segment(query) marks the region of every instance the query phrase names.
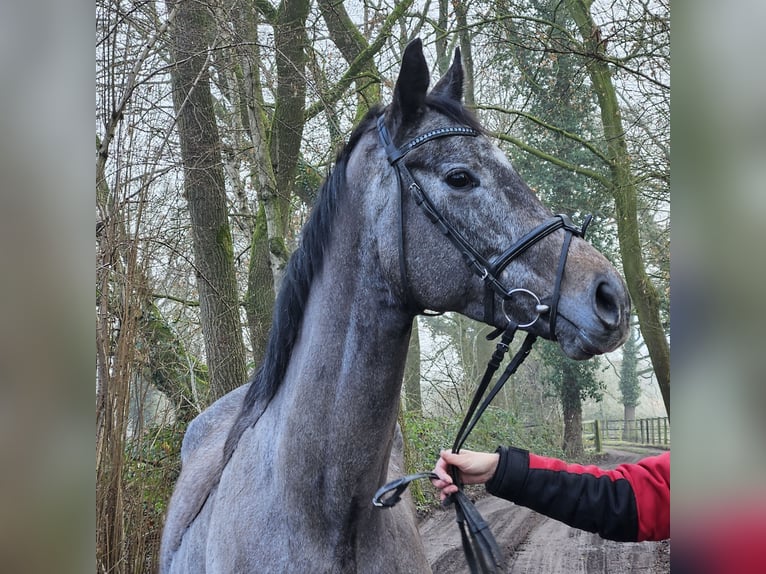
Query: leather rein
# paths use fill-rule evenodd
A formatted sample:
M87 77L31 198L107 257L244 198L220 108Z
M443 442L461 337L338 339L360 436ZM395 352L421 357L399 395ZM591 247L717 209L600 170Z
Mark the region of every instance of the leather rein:
M560 214L552 217L525 234L503 252L488 259L481 255L471 244L441 213L402 160L412 150L434 139L451 136L477 137L480 132L468 126L451 126L435 129L414 138L400 147L395 146L381 114L377 121L378 133L390 165L396 169L400 191L399 204L400 208L399 261L402 295L406 305L422 310L411 298L404 257L404 216L405 190L411 193L417 205L461 253L468 267L483 280L485 287L484 322L491 325L494 321L496 296L500 297L503 312L509 323L505 329L496 329L486 337L490 341L502 334L460 427L452 448L453 454L458 452L492 400L529 354L537 336L529 333L488 394L484 396L518 329L525 329L534 324L542 315L547 314L551 339L555 340L555 328L560 291L569 247L573 236L583 237L592 217L588 214L582 227L576 227L567 215ZM567 231L561 250L553 292L550 297L541 299L531 291L521 288L506 288L499 277L509 264L532 246L559 229ZM464 552L472 574L496 572L504 563L503 555L486 522L464 492L457 475L457 470L453 468L453 480L460 489L447 500L456 506L456 520L459 525ZM394 506L412 480L438 478L433 472L423 472L406 476L382 486L375 494L372 502L376 507L387 508ZM505 308L506 303L516 296L530 296L535 304L535 316L527 323L517 324L510 317Z

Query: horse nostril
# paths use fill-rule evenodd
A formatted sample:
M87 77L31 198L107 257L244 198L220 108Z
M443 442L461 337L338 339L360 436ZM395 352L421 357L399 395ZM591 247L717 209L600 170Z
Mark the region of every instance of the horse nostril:
M596 314L605 325L612 328L619 326L621 319L621 306L619 302L619 291L609 281L603 281L596 287L594 304Z

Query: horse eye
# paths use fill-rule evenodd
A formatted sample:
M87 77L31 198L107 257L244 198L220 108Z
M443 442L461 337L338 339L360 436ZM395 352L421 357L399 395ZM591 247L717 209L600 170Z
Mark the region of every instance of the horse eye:
M468 172L463 170L455 170L448 173L445 179L448 185L455 189L466 189L474 186L474 180Z

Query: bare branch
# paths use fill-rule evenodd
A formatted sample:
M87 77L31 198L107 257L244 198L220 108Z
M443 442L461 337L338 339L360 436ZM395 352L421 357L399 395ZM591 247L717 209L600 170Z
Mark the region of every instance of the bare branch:
M606 189L610 191L612 184L609 178L597 172L587 168L570 163L527 144L512 136L494 131L492 135L501 140L511 143L524 151L564 169L588 177L601 184Z

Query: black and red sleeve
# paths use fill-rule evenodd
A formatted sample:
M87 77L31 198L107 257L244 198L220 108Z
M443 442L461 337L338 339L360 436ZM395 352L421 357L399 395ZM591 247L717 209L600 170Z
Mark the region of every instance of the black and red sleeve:
M604 538L621 541L663 540L669 537L670 491L670 452L646 458L634 464L623 464L612 470L605 470L598 467L569 464L557 459L533 455L522 449L499 447L500 459L496 473L486 486L489 493L522 505L579 529L597 533Z

